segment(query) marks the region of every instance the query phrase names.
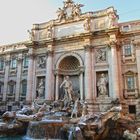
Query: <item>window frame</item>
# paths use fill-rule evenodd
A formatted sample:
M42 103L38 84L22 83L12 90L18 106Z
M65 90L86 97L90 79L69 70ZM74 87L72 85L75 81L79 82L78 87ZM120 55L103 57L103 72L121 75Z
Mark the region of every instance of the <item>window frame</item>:
M10 68L12 69L16 69L17 65L17 59L14 57L11 58Z
M128 43L130 44L126 44L122 47L124 47L124 56L127 57L131 57L132 55L133 50L132 49L132 44Z
M26 54L23 59L23 66L24 68L28 68L29 62L29 58Z

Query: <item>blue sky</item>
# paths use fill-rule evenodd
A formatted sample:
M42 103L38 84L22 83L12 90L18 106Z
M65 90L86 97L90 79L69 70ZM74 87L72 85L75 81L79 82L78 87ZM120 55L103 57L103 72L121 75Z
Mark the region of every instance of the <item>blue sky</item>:
M0 0L0 45L13 43L27 40L28 39L28 35L27 30L31 28L33 23L40 23L48 21L48 20L56 18L57 16L56 12L58 8L63 6L63 0ZM80 3L85 5L82 9L83 12L101 10L106 8L112 6L117 10L120 18L119 21L120 22L135 20L136 20L140 19L140 0L74 0L76 3Z

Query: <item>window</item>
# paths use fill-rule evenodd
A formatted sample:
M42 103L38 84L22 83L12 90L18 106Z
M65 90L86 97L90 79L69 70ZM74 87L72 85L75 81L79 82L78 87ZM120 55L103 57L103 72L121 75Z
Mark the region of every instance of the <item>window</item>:
M135 90L135 81L134 76L128 76L127 79L127 90L128 92L131 91Z
M132 48L130 44L128 44L124 46L124 53L126 57L129 56L133 55L132 54Z
M122 31L126 32L130 30L130 25L126 25L122 26Z
M29 61L28 56L25 55L24 58L23 63L23 67L26 68L28 67L28 63Z
M16 68L17 62L16 58L12 58L11 63L11 68L14 69Z
M2 94L2 85L0 83L0 94Z
M10 94L14 94L14 86L15 85L11 84L9 86L9 92Z
M22 83L22 95L26 95L27 89L27 82L25 81L23 82Z
M14 94L15 90L15 88L16 82L12 80L11 79L8 83L9 91L10 96L12 94Z
M4 66L4 60L2 59L0 59L0 70L3 70Z

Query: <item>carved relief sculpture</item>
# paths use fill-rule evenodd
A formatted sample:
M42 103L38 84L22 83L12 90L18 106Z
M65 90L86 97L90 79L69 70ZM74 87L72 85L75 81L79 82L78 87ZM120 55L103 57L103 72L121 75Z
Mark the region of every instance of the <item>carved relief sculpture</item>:
M96 62L99 63L107 61L106 60L106 49L99 49L97 50L96 51Z
M42 56L38 57L38 67L41 68L45 68L46 66L46 61L45 56Z
M106 78L104 73L102 73L97 81L97 82L98 96L105 95L107 95L107 90L108 92L107 85L108 81L107 78Z

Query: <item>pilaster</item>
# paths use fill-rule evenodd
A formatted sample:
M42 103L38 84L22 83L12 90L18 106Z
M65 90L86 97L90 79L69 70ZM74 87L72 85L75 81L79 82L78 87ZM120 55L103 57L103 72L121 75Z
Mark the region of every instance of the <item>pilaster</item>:
M31 102L32 100L32 96L33 88L32 84L33 86L33 70L34 66L33 68L34 64L34 59L33 48L30 48L29 51L29 65L28 70L27 85L27 91L26 100L27 102Z
M110 66L111 78L112 88L111 86L112 90L113 93L112 94L113 98L118 98L120 97L119 92L119 73L118 69L119 71L118 62L117 56L118 58L117 54L118 56L117 49L118 45L117 43L116 34L112 33L114 34L109 34L110 38L110 40L109 45L111 50L111 54L110 63L111 61Z
M84 85L83 84L84 80L83 75L84 71L84 67L81 66L80 68L79 81L80 85L79 83L80 87L80 99L83 100L84 100L84 94L83 87Z
M137 45L136 54L136 60L137 64L138 78L138 87L140 92L140 43L138 48L138 46Z
M22 54L19 54L18 57L17 63L18 61L17 68L17 75L16 86L16 90L15 101L19 101L20 90L21 80L21 74L22 66L22 62L23 58L22 60Z
M8 79L9 73L10 59L10 55L8 55L10 54L6 55L5 62L5 69L4 82L4 88L3 97L3 101L6 101L6 97L8 86Z
M92 58L91 51L91 46L90 45L86 45L85 48L85 99L88 100L92 100L93 99L93 95L92 92L93 94L92 85L92 60L91 62Z
M55 77L56 77L55 92L55 100L58 100L59 98L59 76L57 72Z
M48 47L47 57L46 70L46 75L45 90L45 99L48 100L54 100L54 86L53 88L54 84L54 80L53 67L53 54L52 47L54 46L50 45Z

